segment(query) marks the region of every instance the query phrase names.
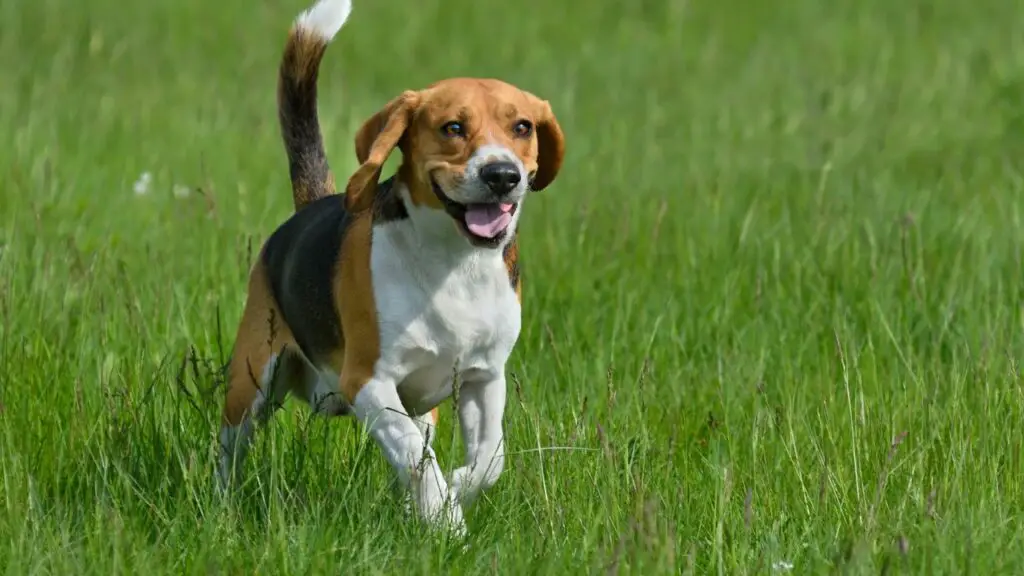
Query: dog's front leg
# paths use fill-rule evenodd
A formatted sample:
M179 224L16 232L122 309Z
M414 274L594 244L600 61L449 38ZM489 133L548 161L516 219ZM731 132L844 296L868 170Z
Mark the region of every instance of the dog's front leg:
M389 462L395 470L402 485L410 491L420 516L433 526L452 529L461 534L465 529L461 507L454 498L449 498L449 489L433 451L414 419L408 415L400 399L394 380L375 376L360 388L354 399L353 406L355 414L381 448Z
M489 489L496 483L504 467L503 415L506 401L506 383L503 373L476 380L469 379L459 388L458 405L459 418L465 449L465 460L463 466L454 471L452 477L452 490L465 508L472 504L482 491Z

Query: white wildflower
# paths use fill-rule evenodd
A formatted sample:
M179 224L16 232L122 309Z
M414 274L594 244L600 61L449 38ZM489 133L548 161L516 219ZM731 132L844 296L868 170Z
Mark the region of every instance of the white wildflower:
M146 171L141 174L135 182L133 186L134 193L137 195L145 195L149 193L152 180L152 176L150 172Z

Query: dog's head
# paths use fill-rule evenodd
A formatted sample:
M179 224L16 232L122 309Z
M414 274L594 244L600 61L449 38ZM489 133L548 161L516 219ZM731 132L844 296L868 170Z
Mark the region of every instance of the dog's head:
M499 246L517 219L519 206L528 190L542 190L555 179L561 166L564 152L564 137L548 103L531 94L498 80L461 78L442 81L419 91L405 91L363 124L356 136L355 147L360 166L348 182L349 207L364 209L369 206L383 163L397 145L404 156L399 176L408 187L412 202L417 205L445 211L459 230L473 245L491 247Z

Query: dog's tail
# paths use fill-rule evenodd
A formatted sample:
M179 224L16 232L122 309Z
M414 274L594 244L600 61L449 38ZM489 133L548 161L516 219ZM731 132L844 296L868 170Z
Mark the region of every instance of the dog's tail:
M327 46L346 21L351 11L351 0L319 0L316 4L299 15L295 20L290 31L280 65L278 87L278 109L280 125L288 159L295 209L298 210L316 199L335 193L335 182L326 158L317 111L317 82L320 63Z

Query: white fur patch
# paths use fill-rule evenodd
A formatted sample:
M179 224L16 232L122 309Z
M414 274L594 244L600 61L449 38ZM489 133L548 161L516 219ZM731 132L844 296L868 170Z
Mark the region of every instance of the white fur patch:
M351 0L319 0L316 4L303 12L296 18L294 26L314 33L321 37L326 42L331 41L348 19L352 9Z
M509 278L501 247L489 249L471 246L445 212L411 205L405 188L399 189L410 218L374 227L371 257L374 296L379 321L381 353L374 370L375 378L357 396L355 410L359 418L364 421L403 481L409 486L422 516L436 514L444 499L468 506L482 491L494 485L505 464L502 421L506 398L505 365L521 329L521 307ZM426 414L432 407L456 394L465 449L465 464L454 472L450 489L430 464L417 476L406 473L410 455L432 454L422 425L404 414ZM455 521L451 511L446 520Z
M381 352L376 372L393 374L407 409L421 414L452 394L453 374L457 369L462 379L486 380L503 378L505 364L518 338L521 326L520 305L509 279L501 248L479 248L471 246L444 212L407 204L411 219L374 227L371 260L375 301L380 329Z

